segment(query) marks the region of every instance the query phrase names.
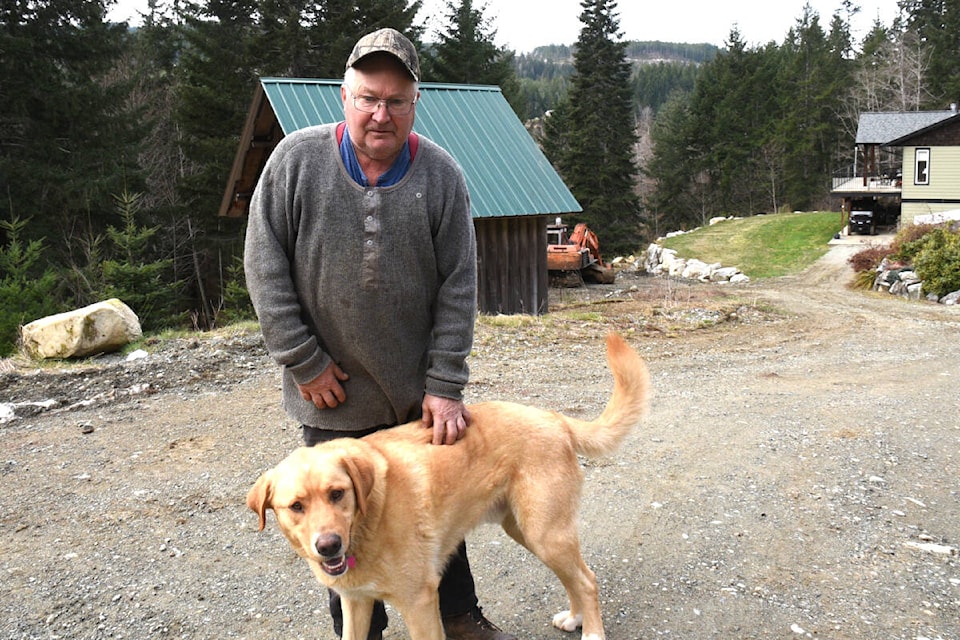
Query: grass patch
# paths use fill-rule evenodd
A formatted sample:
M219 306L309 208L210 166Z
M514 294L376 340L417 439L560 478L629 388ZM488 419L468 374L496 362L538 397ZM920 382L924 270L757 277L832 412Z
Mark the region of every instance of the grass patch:
M680 257L695 258L707 263L719 263L726 267L736 267L753 279L782 276L800 272L827 252L829 241L840 228L840 214L835 212L814 212L765 215L726 221L661 241L664 247L676 250Z
M228 338L247 335L260 332L259 322L252 320L241 320L225 326L206 331L200 331L181 328L171 328L163 329L143 335L140 340L130 343L121 352L127 352L179 339L195 338L200 340L220 338Z
M541 320L538 316L520 314L514 315L504 315L478 314L476 319L477 323L491 327L512 328L518 328L540 324Z

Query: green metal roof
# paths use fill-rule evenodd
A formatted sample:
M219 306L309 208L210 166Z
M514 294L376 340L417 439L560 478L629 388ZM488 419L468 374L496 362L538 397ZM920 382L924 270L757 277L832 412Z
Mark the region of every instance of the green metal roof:
M510 107L498 87L488 86L420 83L421 99L418 104L414 130L444 147L463 168L471 198L473 217L497 217L527 215L552 215L582 211L580 206ZM341 80L262 78L261 84L284 134L309 126L343 121L343 108L340 96Z

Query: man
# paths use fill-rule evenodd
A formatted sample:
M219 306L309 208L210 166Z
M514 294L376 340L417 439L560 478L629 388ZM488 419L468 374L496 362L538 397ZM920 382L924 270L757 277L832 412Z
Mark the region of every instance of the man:
M471 350L476 302L476 246L465 180L457 163L436 144L413 133L420 70L416 49L408 39L394 29L383 29L359 39L349 58L341 93L346 122L307 128L283 138L269 159L251 202L245 249L246 279L270 355L282 366L283 407L301 425L307 446L346 435L360 437L376 430L418 419L433 432L433 445L453 446L469 426L469 415L461 396L469 375L465 359ZM464 544L447 568L439 589L445 632L450 639L517 640L485 620L478 606ZM380 638L388 620L382 603L377 603L369 638ZM331 610L337 635L343 634L338 596L331 592Z

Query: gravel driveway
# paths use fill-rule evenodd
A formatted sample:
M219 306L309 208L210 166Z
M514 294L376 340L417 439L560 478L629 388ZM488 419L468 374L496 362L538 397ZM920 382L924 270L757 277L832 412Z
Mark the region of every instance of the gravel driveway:
M590 418L602 409L610 386L601 343L608 329L620 330L649 362L655 395L650 417L615 458L586 462L582 522L584 555L599 577L608 638L811 638L960 639L960 309L845 290L845 249L835 249L806 275L732 288L622 275L614 285L550 292L554 312L541 318L483 318L478 324L469 399L510 399ZM82 365L35 371L26 363L7 360L0 369L0 400L17 414L0 425L0 638L11 639L253 639L332 638L323 592L271 523L260 535L243 498L258 474L299 444L299 432L279 411L278 375L252 330L145 345L150 357L129 363L114 355ZM562 590L554 577L497 529L486 526L468 540L485 614L524 640L569 638L548 622L564 606ZM387 637L406 638L403 625L395 618Z

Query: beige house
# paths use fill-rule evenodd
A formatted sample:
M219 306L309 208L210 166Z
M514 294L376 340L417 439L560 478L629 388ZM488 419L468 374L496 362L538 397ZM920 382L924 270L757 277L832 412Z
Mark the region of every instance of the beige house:
M860 114L856 139L856 163L852 172L834 179L832 194L841 199L844 218L848 218L851 211L872 211L879 226L896 226L912 223L916 217L960 209L960 114L955 106L948 110L936 111L867 113Z
M947 212L960 208L960 115L955 110L951 116L925 128L890 141L885 146L902 148L902 167L903 177L901 193L901 224L911 223L918 217Z

